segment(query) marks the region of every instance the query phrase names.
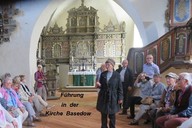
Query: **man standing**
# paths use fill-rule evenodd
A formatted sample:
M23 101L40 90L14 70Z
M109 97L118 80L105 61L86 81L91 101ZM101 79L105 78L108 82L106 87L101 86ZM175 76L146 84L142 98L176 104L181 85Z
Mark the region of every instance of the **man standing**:
M152 54L148 54L146 57L146 62L143 66L143 72L144 72L152 79L154 74L160 74L160 71L158 65L157 66L154 62L153 64L153 58Z
M122 66L121 70L118 70L120 74L122 84L123 88L123 98L124 96L123 101L123 108L122 113L119 114L123 115L126 115L127 113L127 106L126 108L127 104L126 106L127 102L129 96L130 97L132 93L133 80L133 76L132 72L130 68L128 68L128 60L125 59L124 61L123 59Z

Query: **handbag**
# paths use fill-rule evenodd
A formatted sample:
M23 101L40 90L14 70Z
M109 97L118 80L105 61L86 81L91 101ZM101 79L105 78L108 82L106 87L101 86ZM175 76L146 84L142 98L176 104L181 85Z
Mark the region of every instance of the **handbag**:
M154 103L154 101L152 97L146 97L142 99L141 102L142 104L147 105L152 105L150 104Z

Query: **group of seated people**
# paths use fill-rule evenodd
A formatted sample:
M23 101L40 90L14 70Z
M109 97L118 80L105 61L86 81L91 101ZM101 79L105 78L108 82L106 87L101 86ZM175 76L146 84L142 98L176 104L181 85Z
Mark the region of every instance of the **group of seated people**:
M22 128L22 125L30 126L35 127L34 121L40 121L42 120L38 117L41 116L45 116L44 112L43 114L42 112L44 108L49 109L51 108L45 100L43 100L41 96L35 93L32 93L27 85L25 84L26 80L24 75L15 76L12 80L12 78L10 73L6 73L3 77L0 82L1 87L0 88L0 127L3 128Z
M128 98L127 104L127 108L130 108L130 115L126 117L133 120L128 124L131 125L139 125L139 121L143 116L147 120L143 123L146 124L152 121L152 128L188 128L190 127L186 125L190 125L192 128L192 122L188 121L191 116L192 118L192 83L191 81L192 77L190 73L185 72L178 74L178 75L172 72L169 73L165 76L166 80L166 85L164 85L161 81L161 75L157 73L158 74L154 74L153 79L150 79L144 72L140 74L139 74L134 84L135 88L139 88L139 93L138 95L134 95ZM135 114L135 105L139 105L139 109Z

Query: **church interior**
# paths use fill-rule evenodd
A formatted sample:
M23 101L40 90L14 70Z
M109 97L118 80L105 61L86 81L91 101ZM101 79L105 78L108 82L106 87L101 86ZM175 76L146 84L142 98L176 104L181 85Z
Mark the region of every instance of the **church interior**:
M171 72L178 74L182 72L192 73L192 0L147 0L143 1L133 0L0 0L0 68L1 66L0 74L2 77L5 73L9 73L13 76L24 74L27 80L26 83L33 93L35 83L34 74L37 70L37 65L42 64L46 79L48 102L57 106L50 110L53 114L42 118L43 121L37 123L37 128L49 128L53 127L58 128L91 128L100 127L100 116L95 107L97 99L97 89L95 88L96 78L96 71L108 58L112 58L115 62L115 71L124 59L128 60L128 67L132 70L134 79L143 71L143 66L146 62L145 58L149 54L153 55L155 64L159 66L162 82L166 83L165 75ZM143 128L150 127L150 125L129 126L126 117L117 115L117 127ZM82 117L67 115L70 111L79 111L83 112L90 111L92 115ZM81 94L85 96L82 98L74 94ZM78 104L77 106L70 106L72 102Z

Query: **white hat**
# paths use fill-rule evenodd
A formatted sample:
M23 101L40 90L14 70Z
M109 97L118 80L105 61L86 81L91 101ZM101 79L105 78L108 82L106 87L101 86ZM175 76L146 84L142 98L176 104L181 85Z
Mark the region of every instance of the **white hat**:
M191 78L192 80L191 74L186 72L183 72L178 75L184 76L182 77L186 80L187 80L189 85L191 85Z
M170 72L164 77L170 77L176 79L178 79L178 75L172 72Z
M42 64L41 66L40 64L36 67L41 68L42 68Z

